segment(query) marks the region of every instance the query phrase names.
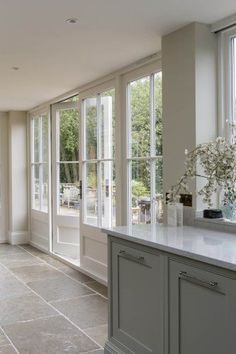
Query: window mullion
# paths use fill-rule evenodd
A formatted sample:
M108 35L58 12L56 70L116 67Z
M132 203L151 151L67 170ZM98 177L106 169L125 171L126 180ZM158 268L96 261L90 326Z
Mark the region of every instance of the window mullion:
M154 75L153 73L150 77L150 156L152 157L156 155L155 148L156 140L155 127L156 123L155 108L155 94L154 79Z
M99 93L97 96L97 160L98 158L97 167L97 192L98 204L97 208L98 216L98 227L102 227L102 177L101 172L102 174L101 161L102 153L101 148L102 150L102 144L101 140L102 136L102 129L101 104L101 96Z

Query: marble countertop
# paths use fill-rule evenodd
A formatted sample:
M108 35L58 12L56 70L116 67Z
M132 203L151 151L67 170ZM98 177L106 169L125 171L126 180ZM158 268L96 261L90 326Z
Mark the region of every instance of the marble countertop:
M209 230L201 228L185 226L181 227L171 227L155 224L157 225L143 225L121 226L108 229L103 229L102 231L109 235L150 247L163 251L186 257L203 262L231 270L236 271L236 235L217 231Z

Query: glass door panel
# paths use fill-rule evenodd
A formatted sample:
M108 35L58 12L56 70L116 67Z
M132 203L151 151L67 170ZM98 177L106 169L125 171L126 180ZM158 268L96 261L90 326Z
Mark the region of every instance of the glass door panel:
M108 227L115 224L115 175L113 171L114 149L115 113L115 90L112 89L98 94L94 97L88 97L82 101L82 107L84 127L84 138L83 169L83 188L86 198L84 198L84 212L83 223L93 226L100 227L104 226Z
M84 219L85 223L90 224L88 225L98 226L98 198L97 183L98 185L97 176L97 163L93 163L91 162L85 164L85 177L86 175L85 184L85 195L84 199L85 207L85 212L84 210L85 215Z
M134 81L128 82L127 89L127 124L128 129L127 144L127 163L129 167L129 176L128 180L129 186L128 206L129 214L128 222L135 224L140 223L151 223L162 222L163 208L162 171L162 73L158 72Z
M53 131L52 138L52 155L53 175L52 173L53 187L53 251L68 258L79 260L79 239L80 235L79 231L80 219L80 180L79 145L80 119L77 103L72 101L54 105L52 112L52 127Z

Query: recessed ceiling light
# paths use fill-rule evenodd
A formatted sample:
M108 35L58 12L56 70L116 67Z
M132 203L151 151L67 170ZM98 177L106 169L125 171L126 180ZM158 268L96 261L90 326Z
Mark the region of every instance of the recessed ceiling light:
M66 23L71 24L77 24L78 22L78 18L69 18L65 20Z
M13 66L11 69L15 71L18 71L20 68L16 66Z

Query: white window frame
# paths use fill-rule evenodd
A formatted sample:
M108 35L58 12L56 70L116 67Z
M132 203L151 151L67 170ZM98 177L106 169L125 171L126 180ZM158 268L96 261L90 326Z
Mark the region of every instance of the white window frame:
M132 222L132 204L131 177L131 163L136 160L145 161L145 160L150 161L150 166L151 170L150 173L153 177L155 173L155 163L159 158L163 158L163 154L160 156L154 156L155 129L152 129L154 125L154 116L152 107L153 103L151 99L150 106L151 106L150 110L152 113L150 119L151 119L151 147L150 156L146 157L132 157L130 154L131 130L130 124L129 99L129 84L134 81L141 79L148 76L153 76L157 73L162 71L161 60L158 60L157 62L144 66L138 69L134 70L123 76L122 81L122 86L123 100L123 115L126 117L125 122L122 119L123 128L121 129L125 131L125 140L123 137L123 146L124 146L122 154L123 156L123 161L125 161L125 172L123 176L123 183L128 187L123 189L123 196L122 200L125 201L125 205L122 206L122 218L123 224L131 226ZM153 202L155 187L154 182L156 178L151 178L151 202ZM155 217L155 213L151 213L151 223L156 223ZM154 88L151 84L151 92L154 93Z
M234 27L221 32L218 35L218 83L219 81L218 110L219 114L218 121L218 134L226 138L228 142L232 141L232 134L234 130L234 126L236 122L236 115L235 108L233 102L235 95L235 87L233 81L233 77L236 73L234 73L233 56L232 38L236 37L236 27Z
M79 96L80 100L81 116L81 151L82 173L81 175L84 182L86 180L86 168L87 164L92 163L97 163L97 190L98 206L97 221L97 225L88 224L86 221L86 201L84 197L82 201L83 205L81 218L82 224L86 225L89 227L101 229L103 227L102 222L101 202L102 200L101 175L102 175L101 168L103 162L111 162L113 165L113 169L116 164L116 157L107 158L101 157L101 137L100 132L101 128L100 124L101 120L98 118L97 135L97 159L87 159L86 152L86 122L85 124L86 117L84 101L89 98L93 97L97 99L97 115L100 116L100 98L102 93L111 90L115 89L115 106L116 104L116 84L115 80L111 80L84 92L80 92ZM82 190L83 195L87 194L86 193L86 188L85 183L83 183ZM116 142L116 135L114 143L115 149L115 154L117 149ZM112 220L110 220L110 225L107 227L112 227ZM116 205L116 215L117 213L117 203ZM117 200L117 194L116 197ZM117 220L117 214L116 217Z
M50 175L49 171L50 161L50 138L49 140L50 132L50 120L49 111L43 112L31 115L30 120L30 166L31 174L30 172L31 180L31 209L32 211L41 213L48 214L50 210L50 202L49 204L50 196ZM43 161L42 152L42 118L46 116L48 119L48 137L47 135L48 143L48 154L47 161ZM39 154L39 160L37 163L34 159L34 119L39 117L40 121L40 129L41 137L40 135ZM43 189L42 182L43 166L48 166L48 197L47 210L43 210L42 193L42 187ZM39 166L39 183L40 181L39 190L39 208L34 208L34 199L35 195L34 190L34 172L35 166Z

